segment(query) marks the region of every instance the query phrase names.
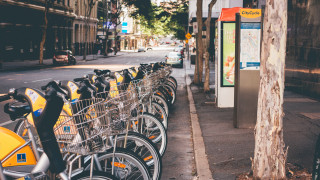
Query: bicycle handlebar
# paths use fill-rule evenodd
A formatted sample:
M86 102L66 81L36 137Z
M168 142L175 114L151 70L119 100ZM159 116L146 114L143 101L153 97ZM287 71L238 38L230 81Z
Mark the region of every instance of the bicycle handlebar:
M77 82L81 82L85 80L87 78L84 77L80 77L82 78L75 78L74 81Z
M62 93L65 97L67 99L69 98L68 94L60 87L61 83L60 81L50 81L49 83L44 86L41 86L41 90L45 91L49 90L49 92L52 88L55 89L56 92ZM47 96L47 91L45 97L46 98Z
M9 97L11 96L7 94L6 95L0 96L0 102L6 101L12 98Z
M101 75L105 75L109 73L111 73L111 71L106 69L107 70L104 70L94 69L94 73L96 73L96 75L100 76Z

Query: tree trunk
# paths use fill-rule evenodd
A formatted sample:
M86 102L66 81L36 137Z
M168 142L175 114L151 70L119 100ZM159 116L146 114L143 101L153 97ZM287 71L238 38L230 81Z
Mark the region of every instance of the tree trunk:
M90 0L86 0L85 2L84 0L85 14L85 39L84 44L85 42L85 47L83 56L83 60L86 60L86 56L88 51L88 37L89 23L92 9L95 4L96 1Z
M108 56L108 40L109 34L108 36L109 31L109 27L106 32L106 35L105 42L106 40L105 45L105 56Z
M267 0L264 20L262 50L261 55L260 84L258 104L257 121L255 129L255 147L253 164L252 166L254 179L286 179L286 172L285 167L287 155L283 138L283 104L284 82L285 77L284 74L286 50L287 26L287 0Z
M114 45L115 43L114 50L114 55L118 54L117 53L117 25L116 23L114 34Z
M43 26L44 26L42 30L42 38L40 43L39 58L39 64L43 64L43 52L44 46L46 39L47 28L48 24L47 15L49 8L49 2L50 4L49 0L46 0L45 5L44 18L44 22Z
M210 91L210 86L209 88L210 80L210 73L209 60L210 56L209 52L210 48L210 41L211 21L212 8L216 2L218 0L211 0L210 4L208 6L208 14L206 22L206 35L205 52L205 75L204 88L204 92L206 92Z
M85 25L85 37L84 44L85 42L84 47L83 61L84 60L86 60L87 52L87 47L88 46L87 42L88 44L87 40L88 34L87 36L88 30L88 26L86 22Z
M108 56L108 43L109 31L110 27L109 22L110 24L109 19L109 12L108 1L106 4L106 11L107 9L106 16L106 23L107 21L106 26L107 27L105 41L106 41L105 44L105 56Z
M198 27L197 40L198 45L197 52L197 58L195 72L194 80L194 84L201 84L202 80L203 68L203 48L202 33L202 29L203 25L202 20L202 0L197 0L197 10L196 15Z

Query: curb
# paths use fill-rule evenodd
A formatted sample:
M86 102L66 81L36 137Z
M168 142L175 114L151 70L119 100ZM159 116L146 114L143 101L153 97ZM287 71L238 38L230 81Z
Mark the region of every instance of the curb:
M193 146L195 158L197 174L199 180L213 180L211 171L210 170L208 161L207 156L205 152L205 148L204 141L202 136L202 132L200 126L198 117L193 97L190 86L191 82L190 76L186 74L186 79L188 98L189 101L190 113L192 130Z

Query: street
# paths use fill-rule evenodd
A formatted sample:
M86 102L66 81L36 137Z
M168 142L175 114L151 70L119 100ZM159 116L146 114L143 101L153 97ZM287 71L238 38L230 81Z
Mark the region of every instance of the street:
M76 65L66 66L62 65L49 67L44 69L4 72L0 73L1 86L0 87L0 94L6 94L10 88L29 87L40 89L40 87L52 80L70 80L88 74L93 73L93 69L109 69L114 71L138 65L141 63L149 63L161 61L164 61L164 56L174 49L172 47L163 47L140 53L135 52L125 53L121 56L104 58L88 61L79 61ZM168 136L168 144L166 152L163 158L163 164L162 179L193 179L194 165L192 144L190 124L190 119L185 79L185 69L178 68L174 68L172 75L177 79L179 85L177 89L177 98L176 102L171 110L167 132ZM13 130L16 123L11 121L8 115L3 112L3 105L9 101L0 103L0 125Z

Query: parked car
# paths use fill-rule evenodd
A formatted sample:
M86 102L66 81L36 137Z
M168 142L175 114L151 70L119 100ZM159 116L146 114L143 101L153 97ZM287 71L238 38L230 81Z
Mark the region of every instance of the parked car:
M184 57L184 48L182 47L178 47L173 50L176 52L180 52L181 56Z
M146 49L142 47L138 49L138 52L146 52Z
M170 52L166 57L165 55L166 59L166 61L165 59L166 64L171 64L173 66L177 65L181 68L183 68L183 58L180 52Z
M73 56L72 51L68 50L59 50L54 53L53 60L53 64L55 65L59 63L66 63L70 65L71 64L76 64L76 58Z

